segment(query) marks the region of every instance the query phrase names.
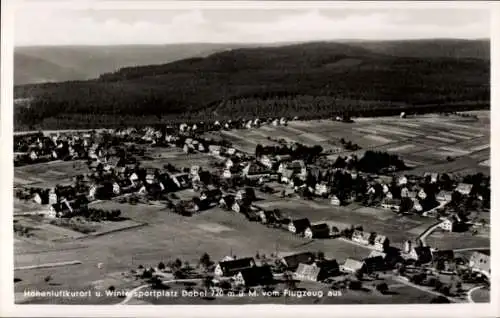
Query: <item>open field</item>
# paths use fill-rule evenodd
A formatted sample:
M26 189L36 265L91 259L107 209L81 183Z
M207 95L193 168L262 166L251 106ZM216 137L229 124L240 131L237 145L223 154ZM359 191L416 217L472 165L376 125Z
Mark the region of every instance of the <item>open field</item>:
M490 301L490 290L485 288L479 288L481 289L476 289L471 295L472 300L476 303L489 303Z
M70 182L70 177L90 172L84 161L51 161L53 162L41 163L19 167L15 167L14 172L14 187L16 184L23 185L30 185L38 187L47 187L45 188L53 187L58 184L64 185Z
M375 232L386 235L396 246L406 240L416 238L421 232L415 233L412 229L418 226L429 225L435 222L435 220L412 216L398 216L392 212L380 209L368 208L362 208L358 209L355 205L344 207L339 207L329 206L323 203L316 203L319 208L312 208L309 201L289 201L275 200L277 201L257 203L257 205L267 208L278 208L283 214L293 218L302 218L306 217L313 223L325 222L335 224L340 230L345 227L361 225L366 231Z
M450 249L454 249L482 247L486 247L490 246L490 238L477 235L472 235L471 232L458 233L454 232L447 232L436 230L430 235L426 238L426 242L430 245L436 248L443 250Z

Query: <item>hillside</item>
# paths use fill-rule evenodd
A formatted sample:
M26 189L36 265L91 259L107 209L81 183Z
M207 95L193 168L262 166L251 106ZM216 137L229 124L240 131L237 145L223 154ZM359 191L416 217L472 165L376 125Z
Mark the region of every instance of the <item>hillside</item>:
M15 85L48 82L57 82L73 80L86 80L96 78L102 73L113 72L123 67L132 66L168 63L174 61L196 56L206 56L215 52L238 46L230 44L202 44L145 45L101 46L54 46L32 47L15 47L14 58L15 63L14 72Z
M448 107L465 107L488 106L490 91L489 85L490 69L489 60L472 58L426 57L422 58L396 56L388 54L376 53L357 44L325 42L289 45L278 47L260 47L237 49L216 53L204 58L190 58L167 64L125 68L113 73L104 74L96 80L39 85L28 85L15 88L16 97L34 97L31 108L16 110L16 125L57 126L115 125L131 122L137 123L154 121L219 118L254 116L289 116L318 117L347 112L353 115L372 115L394 113L402 110L413 111L438 111Z
M388 41L374 41L350 42L351 45L366 49L372 52L394 56L405 57L430 58L470 58L490 60L490 40L468 40L446 39L435 40L434 38L428 40Z

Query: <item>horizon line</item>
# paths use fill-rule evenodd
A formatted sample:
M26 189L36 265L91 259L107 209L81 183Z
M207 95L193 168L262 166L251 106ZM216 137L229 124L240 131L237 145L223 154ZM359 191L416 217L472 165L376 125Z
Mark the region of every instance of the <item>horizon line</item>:
M263 42L236 42L232 41L222 42L217 41L213 42L182 42L160 43L132 43L110 44L26 44L14 45L13 48L30 47L93 47L116 46L157 46L180 45L227 45L265 45L288 44L324 43L358 42L391 42L414 41L428 41L432 40L437 41L486 41L484 40L491 41L491 37L466 38L452 37L441 37L437 38L412 38L390 39L365 39L361 38L343 39L319 40L306 40Z

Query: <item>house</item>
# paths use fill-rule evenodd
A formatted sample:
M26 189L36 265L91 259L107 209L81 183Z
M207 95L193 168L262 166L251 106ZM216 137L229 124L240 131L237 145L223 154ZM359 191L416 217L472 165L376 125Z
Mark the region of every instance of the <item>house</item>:
M129 176L129 180L133 183L137 182L139 180L138 175L134 172Z
M330 201L332 205L337 206L341 206L342 204L342 202L337 195L333 195Z
M243 169L241 174L243 177L250 178L259 178L262 176L267 176L269 175L269 171L260 167L255 163L248 163Z
M310 221L306 218L301 218L303 219L292 220L288 225L288 230L293 233L297 234L301 234L304 233L307 228L311 226Z
M463 195L468 195L470 194L473 187L473 185L472 184L464 183L459 183L456 188L455 190L462 194Z
M363 261L366 272L371 273L378 271L385 270L386 266L384 258L381 256L376 256L374 257L369 257L364 259Z
M70 202L66 200L64 200L60 202L55 204L52 204L49 209L47 216L52 218L57 217L64 217L65 215L73 213L73 208Z
M320 224L312 225L306 228L304 232L304 237L311 239L314 238L326 238L330 237L330 229L327 223L322 223Z
M428 263L432 261L432 254L431 250L429 246L417 246L412 249L409 256L412 259L416 260L419 264L424 264Z
M278 126L279 124L279 120L278 119L274 119L272 122L273 127L274 126Z
M379 251L384 251L389 247L390 243L389 239L386 236L378 234L379 235L376 235L374 242L374 248Z
M38 155L37 151L33 150L31 151L30 151L29 155L30 159L34 161L38 159Z
M280 182L281 181L283 183L290 183L293 179L293 177L295 174L294 170L290 169L285 169L281 174Z
M389 200L393 199L393 193L390 191L389 191L385 193L386 197L384 198Z
M413 210L417 212L422 212L423 210L423 208L420 202L417 198L412 198L413 206Z
M375 250L373 250L373 252L372 250L367 258L382 257L384 260L387 256L387 254L386 253Z
M35 193L35 195L33 197L33 201L36 203L41 205L42 203L42 198L40 194L39 193Z
M223 261L219 262L216 266L214 270L214 276L233 276L245 269L250 268L255 266L255 262L253 258L249 257L245 258Z
M446 231L452 232L453 230L453 221L449 219L444 219L439 225L440 228Z
M461 229L465 228L466 224L456 214L453 214L452 216L443 220L439 227L445 231L454 232L460 231Z
M450 191L441 190L436 196L436 199L439 203L444 204L445 204L452 201L452 192Z
M369 244L370 234L371 233L364 232L359 230L355 230L353 233L352 237L352 241L362 244L367 245Z
M226 179L230 179L232 178L232 174L230 170L231 169L224 169L222 174L222 178Z
M261 223L266 224L271 224L276 222L278 218L277 217L274 212L275 211L266 210L262 210L258 212L260 219Z
M211 154L216 156L220 156L221 155L222 147L219 145L210 145L209 144L208 149L210 153Z
M194 165L190 167L190 174L193 175L198 175L200 171L200 166L196 165Z
M172 175L171 178L174 183L177 187L179 189L186 189L190 187L191 183L188 173L179 173Z
M399 212L401 203L401 200L397 199L389 199L387 198L382 201L381 206L382 208L394 211Z
M454 262L455 257L454 255L454 251L452 250L434 250L436 251L431 251L433 264L438 270L443 270L447 271L450 269L450 265L455 263Z
M281 263L286 266L288 270L292 270L292 271L296 270L301 263L306 264L313 264L315 260L315 257L313 253L309 252L301 252L303 253L299 253L286 256L281 258Z
M424 189L420 189L417 195L419 198L423 200L427 198L427 194Z
M438 180L438 178L439 174L437 173L430 173L428 172L424 174L424 178L428 177L430 178L430 182L432 183L436 183Z
M208 189L201 192L200 199L203 200L207 200L210 202L218 202L222 197L222 193L220 189L216 188L211 188L213 189Z
M135 185L128 179L124 179L117 182L119 187L120 193L130 193L134 191L135 189ZM115 192L115 187L113 186L114 187L113 192Z
M226 209L232 209L233 205L235 202L235 196L233 195L224 195L219 201L219 207Z
M406 240L402 245L401 253L406 254L410 254L412 250L412 244L411 240Z
M374 187L372 186L370 186L367 191L367 194L370 195L375 195L376 191Z
M409 191L407 187L403 187L401 190L401 197L404 198L409 197Z
M238 190L235 197L237 201L238 200L243 200L254 201L256 198L255 192L253 188L249 187L246 187L246 188Z
M406 176L400 176L398 180L398 185L406 185L408 182L408 180Z
M237 213L245 213L245 212L248 208L249 210L250 204L248 201L244 200L236 200L235 198L235 200L231 207L231 210Z
M234 165L233 159L232 161L231 158L228 158L225 163L225 168L227 169L231 169Z
M351 258L347 258L344 264L340 266L340 270L343 272L351 273L355 273L359 271L363 271L365 269L365 265L362 261Z
M261 164L269 169L271 169L273 166L273 162L269 156L265 155L264 155L259 158L259 161Z
M308 265L310 264L305 264L301 263L297 268L294 274L294 278L301 281L311 281L316 282L322 280L322 277L320 277L321 268L320 268L314 264Z
M227 154L231 156L235 155L236 153L236 149L233 147L231 147L227 149Z
M389 192L389 187L385 184L383 184L382 187L382 191L385 195L386 194Z
M240 286L250 287L259 286L270 285L273 281L273 275L271 269L271 267L267 265L261 266L255 266L243 269L237 273L234 278L235 285Z
M113 185L113 192L115 195L119 195L121 193L121 189L120 185L116 182L114 182Z
M330 191L330 187L327 184L323 183L317 183L315 187L315 191L314 193L318 196L324 196L328 195Z
M474 251L471 256L469 260L469 267L474 271L480 272L489 274L491 270L491 266L490 255L485 253L481 251Z
M287 122L286 118L282 117L279 122L280 125L286 125L287 123Z

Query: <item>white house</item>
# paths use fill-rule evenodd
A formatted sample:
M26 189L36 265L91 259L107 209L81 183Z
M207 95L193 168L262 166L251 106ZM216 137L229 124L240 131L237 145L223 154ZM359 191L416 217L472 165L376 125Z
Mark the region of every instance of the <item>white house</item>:
M388 247L390 243L388 238L385 236L380 234L376 236L374 242L374 248L379 251L383 251L382 252Z
M129 178L130 181L135 184L136 180L137 182L139 178L138 177L136 173L135 172L131 174Z
M457 189L455 190L464 195L469 195L471 191L473 186L472 184L464 183L459 183L456 188Z
M226 170L227 169L229 169L234 166L234 163L233 162L229 157L225 163Z
M221 149L222 150L220 145L209 145L208 147L209 151L212 155L219 156L220 156L221 153Z
M224 169L222 175L222 177L226 179L230 179L232 177L232 173L231 173L230 169Z
M452 220L448 219L446 219L438 226L442 229L446 231L452 232L453 230L453 224Z
M32 200L38 204L42 204L42 200L40 194L38 193L36 193L33 198L34 199Z
M422 212L423 210L423 208L421 204L417 198L412 198L413 204L413 209L418 212Z
M389 187L385 184L382 185L382 190L384 194L388 193L389 191Z
M427 193L423 190L425 189L420 189L420 191L418 193L418 197L423 200L427 198Z
M409 191L407 187L403 187L401 190L401 197L406 198L404 197L409 197Z
M404 185L408 183L408 180L406 176L401 176L398 180L398 184L400 185Z
M50 205L55 204L59 201L58 200L57 194L56 194L54 189L51 189L49 193L49 203Z
M315 194L319 196L327 195L329 193L330 189L327 185L328 184L322 183L317 183L315 187Z
M367 191L368 196L369 195L371 194L375 194L376 192L375 188L372 186L371 185Z
M443 204L446 203L451 202L452 198L452 192L443 190L436 195L436 200L441 203Z
M331 204L335 206L340 206L341 204L341 202L339 198L335 195L333 195L331 199Z
M272 160L266 155L264 155L259 158L259 162L263 165L268 168L272 168L273 164Z
M32 150L30 153L30 155L29 155L32 160L36 160L38 157L38 156L36 152L37 151Z
M113 185L113 192L115 195L119 195L121 191L120 185L116 182L114 182Z
M392 192L389 191L384 194L386 194L386 198L389 199L393 199L393 195Z
M280 120L276 119L272 121L272 125L274 126L278 126L279 125L279 121Z
M192 165L194 166L191 166L190 170L190 174L192 175L196 175L199 174L200 168L200 166L196 165Z

